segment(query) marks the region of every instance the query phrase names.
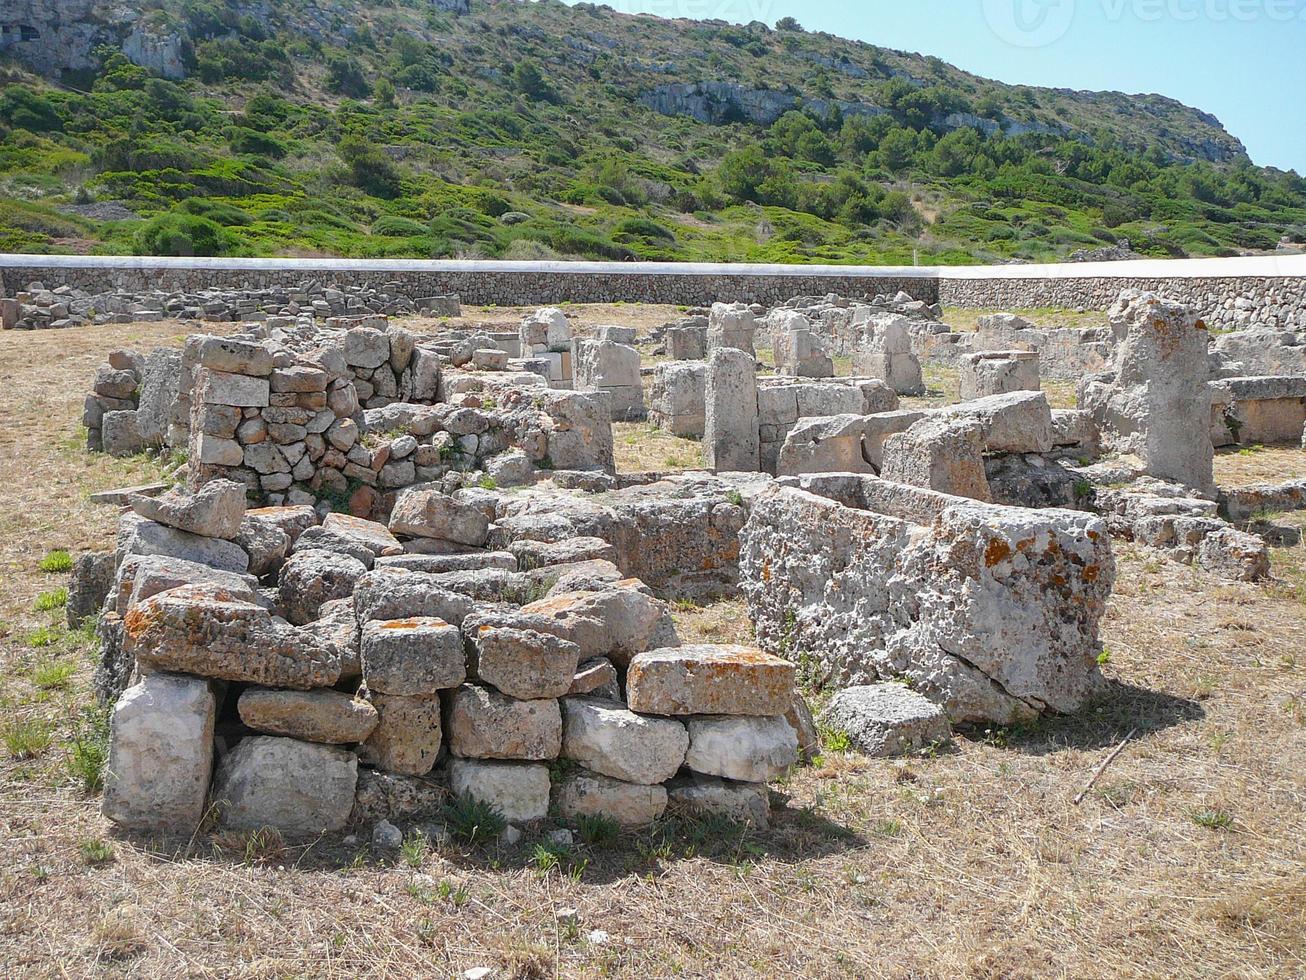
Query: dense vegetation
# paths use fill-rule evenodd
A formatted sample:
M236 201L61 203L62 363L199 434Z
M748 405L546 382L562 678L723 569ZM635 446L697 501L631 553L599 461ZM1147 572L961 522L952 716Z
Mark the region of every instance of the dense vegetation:
M91 251L173 254L652 258L732 261L963 262L1003 259L1046 260L1128 238L1137 251L1160 256L1236 254L1306 240L1306 182L1299 175L1255 167L1213 119L1164 99L1007 86L968 75L939 61L802 31L792 20L768 27L629 17L601 7L474 1L471 15L456 15L414 0L336 3L351 15L327 30L304 30L293 0L272 2L273 20L255 20L237 0L155 0L148 16L185 34L188 77L179 83L156 77L105 46L98 69L53 85L11 66L0 94L0 251ZM714 80L796 96L799 105L765 126L734 112L715 124L655 112L643 98L661 85Z

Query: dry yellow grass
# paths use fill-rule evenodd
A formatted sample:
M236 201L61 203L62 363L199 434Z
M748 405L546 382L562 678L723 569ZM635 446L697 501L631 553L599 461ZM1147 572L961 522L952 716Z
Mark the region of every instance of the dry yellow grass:
M1297 446L1266 446L1256 445L1248 447L1233 447L1217 450L1214 462L1214 471L1217 485L1226 488L1242 487L1257 483L1276 483L1291 479L1306 476L1306 451Z
M1283 585L1230 584L1130 547L1117 548L1121 572L1104 627L1112 686L1100 702L1073 718L1051 719L1029 729L962 732L952 751L895 764L833 753L780 786L773 828L763 833L680 823L625 837L614 848L578 846L579 874L539 870L532 860L533 837L523 847L482 851L442 848L391 864L337 838L287 844L199 834L191 842L117 835L64 769L68 739L87 700L89 653L64 639L53 648L79 665L67 689L44 690L34 682L28 634L52 617L32 611L34 597L62 581L35 568L46 551L109 546L115 514L84 502L87 490L152 476L150 465L88 456L69 446L86 379L110 347L176 337L175 326L1 335L0 556L4 721L46 719L52 742L25 760L0 747L0 972L7 976L453 976L482 964L504 977L810 976L815 977L1292 977L1306 969L1306 593L1288 584L1303 549L1275 553ZM743 606L731 602L676 611L687 637L732 641L748 635ZM1139 732L1078 807L1071 802L1101 760L1135 726ZM564 907L578 910L576 928L557 918Z

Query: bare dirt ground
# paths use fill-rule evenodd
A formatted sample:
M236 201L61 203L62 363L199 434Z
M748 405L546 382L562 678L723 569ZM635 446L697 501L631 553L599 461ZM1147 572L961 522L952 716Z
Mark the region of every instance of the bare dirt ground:
M1276 549L1274 584L1231 584L1132 547L1117 546L1119 576L1104 628L1107 692L1083 713L1030 727L966 731L947 750L895 764L833 750L779 786L773 827L764 833L713 823L670 823L603 845L580 844L558 863L537 852L538 831L514 847L412 846L390 860L336 837L302 843L199 832L190 840L153 840L115 833L69 763L77 738L91 730L91 642L62 630L56 592L67 576L37 568L48 552L110 547L116 513L86 501L90 491L156 477L155 464L87 455L77 447L81 398L96 365L112 347L180 340L183 327L159 324L31 334L1 333L0 528L0 973L6 976L452 976L485 965L498 977L687 976L936 977L1289 977L1306 975L1306 550ZM675 609L686 639L739 640L750 632L742 602ZM1275 449L1220 456L1220 472L1243 480L1306 474L1306 453ZM1072 800L1130 730L1137 732L1078 806Z

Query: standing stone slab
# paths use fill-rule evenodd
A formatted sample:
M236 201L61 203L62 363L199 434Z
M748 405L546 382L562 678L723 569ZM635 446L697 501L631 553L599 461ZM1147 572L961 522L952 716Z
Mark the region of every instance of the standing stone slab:
M452 693L449 699L448 728L450 752L464 758L543 760L557 758L562 744L562 725L558 702L552 699L520 701L483 687L465 684Z
M105 775L102 811L107 818L126 828L181 833L191 833L202 820L212 767L216 698L211 683L200 679L164 673L149 674L123 693L111 715L109 763Z
M750 646L698 644L649 651L632 658L627 676L627 699L631 711L659 715L725 714L761 716L781 715L791 708L796 670L792 663Z
M69 584L66 606L66 620L70 629L76 629L87 619L96 617L115 583L115 552L91 552L78 555L74 562Z
M367 702L337 691L325 690L304 692L250 688L242 693L237 704L241 721L257 731L325 744L346 744L364 742L378 725L379 717L375 708Z
M760 468L759 419L755 363L752 355L733 347L720 347L713 350L708 359L705 399L705 424L704 439L707 467L718 472L757 472Z
M456 796L467 796L486 803L498 810L504 819L513 823L522 823L542 819L548 815L551 785L548 767L538 763L497 761L454 758L449 762L449 779L451 792Z
M766 717L705 716L688 719L689 745L685 764L695 772L749 782L764 783L778 778L798 760L797 734L783 716Z
M851 745L859 752L872 757L889 757L917 751L949 740L951 731L946 714L941 707L922 695L900 684L882 683L847 688L837 693L821 714L821 724L827 728L847 734Z
M270 736L254 736L243 739L221 762L214 784L213 800L223 826L239 830L275 829L283 833L310 834L340 830L347 824L354 801L357 779L357 757L353 752L335 747Z
M565 758L573 759L595 772L631 783L651 784L660 783L674 775L684 761L689 741L684 725L673 719L644 717L629 710L621 702L579 697L565 699L562 703L564 722L562 753Z

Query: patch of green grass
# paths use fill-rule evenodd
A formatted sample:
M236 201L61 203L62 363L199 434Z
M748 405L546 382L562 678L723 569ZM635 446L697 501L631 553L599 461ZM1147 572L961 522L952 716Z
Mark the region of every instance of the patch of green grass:
M113 847L109 842L102 839L86 838L79 843L79 852L84 862L91 866L107 864L113 862L116 856Z
M482 489L494 491L498 488L497 481L492 477L488 475L483 475L478 482L478 486Z
M1233 826L1234 818L1232 814L1222 808L1206 808L1192 811L1190 817L1195 824L1208 829L1219 830L1227 830Z
M581 840L588 844L595 845L606 845L616 840L620 833L620 826L617 821L603 814L587 814L580 817L577 822L577 829Z
M72 556L66 550L55 550L46 554L37 565L39 571L47 573L66 573L71 570L73 562Z
M77 670L77 664L70 660L53 660L40 665L33 671L32 678L34 684L43 690L53 690L66 688Z
M827 751L836 752L847 752L851 750L851 740L847 732L826 726L819 726L818 730L824 747Z
M46 750L53 740L53 724L45 719L30 718L26 719L10 719L0 724L0 738L11 757L19 760L35 758Z
M497 837L508 824L498 808L489 803L474 798L467 794L460 794L445 806L443 813L445 823L451 834L470 845L483 844Z
M109 714L107 710L93 709L85 714L79 723L77 730L69 744L66 765L69 774L81 784L87 794L99 791L103 785L103 778L109 755Z
M429 845L425 837L420 834L414 834L406 838L400 848L400 856L404 863L412 868L418 868L423 865L429 852Z
M43 626L31 631L24 638L26 645L35 649L45 648L54 645L60 637L60 633L55 627Z
M38 612L52 611L66 606L68 595L67 587L60 587L55 589L42 592L37 597L34 603L34 610Z

